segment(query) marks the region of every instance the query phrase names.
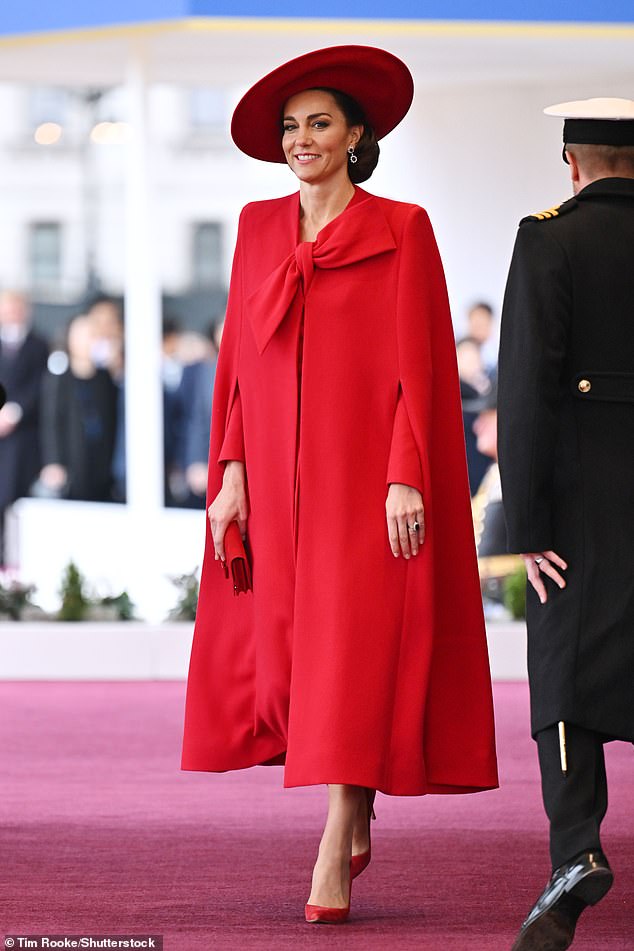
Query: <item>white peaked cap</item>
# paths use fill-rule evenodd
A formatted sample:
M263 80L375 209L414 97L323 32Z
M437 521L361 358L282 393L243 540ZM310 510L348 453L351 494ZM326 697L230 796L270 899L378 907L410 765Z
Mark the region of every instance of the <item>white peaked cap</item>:
M634 100L619 98L613 98L603 97L555 104L544 109L544 114L567 119L605 120L634 120Z

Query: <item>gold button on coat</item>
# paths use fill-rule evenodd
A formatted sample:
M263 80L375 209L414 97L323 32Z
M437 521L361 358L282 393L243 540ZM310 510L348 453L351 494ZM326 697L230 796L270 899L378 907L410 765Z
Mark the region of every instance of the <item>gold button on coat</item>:
M578 384L578 388L580 392L585 393L590 392L592 385L590 381L586 379L581 379Z

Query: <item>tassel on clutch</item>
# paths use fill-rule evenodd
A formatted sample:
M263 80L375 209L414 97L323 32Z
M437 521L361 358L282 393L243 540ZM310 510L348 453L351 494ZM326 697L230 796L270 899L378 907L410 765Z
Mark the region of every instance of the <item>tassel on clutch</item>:
M232 521L227 528L224 536L225 561L221 562L226 578L232 580L234 595L252 590L252 576L250 562L247 550L243 541L237 521Z

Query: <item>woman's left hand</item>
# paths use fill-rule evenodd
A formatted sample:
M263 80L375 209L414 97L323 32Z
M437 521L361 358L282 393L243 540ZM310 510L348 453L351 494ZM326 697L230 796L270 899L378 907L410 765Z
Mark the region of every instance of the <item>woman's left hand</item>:
M407 559L417 554L424 541L425 534L424 511L422 495L418 490L410 486L398 483L392 483L389 487L386 503L386 511L389 543L395 558L401 554ZM418 528L415 532L409 530L418 522Z

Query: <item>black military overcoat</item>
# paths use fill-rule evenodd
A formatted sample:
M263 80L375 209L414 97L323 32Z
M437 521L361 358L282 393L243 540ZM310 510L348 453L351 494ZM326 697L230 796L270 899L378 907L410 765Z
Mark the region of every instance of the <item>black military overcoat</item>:
M499 379L499 454L509 546L511 552L556 551L568 562L567 587L563 592L547 577L548 601L543 606L530 586L528 591L529 669L533 733L561 719L623 739L634 741L634 179L607 178L594 182L557 209L521 221L506 289L502 321Z

